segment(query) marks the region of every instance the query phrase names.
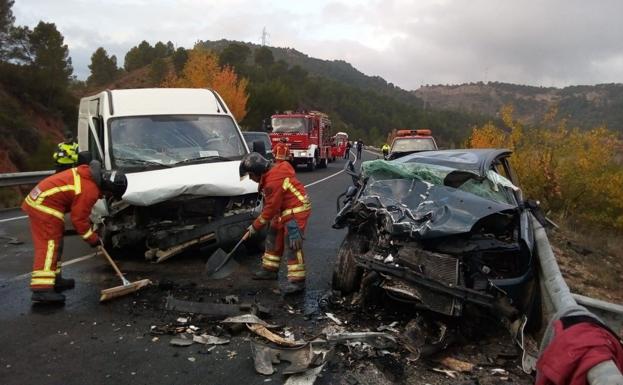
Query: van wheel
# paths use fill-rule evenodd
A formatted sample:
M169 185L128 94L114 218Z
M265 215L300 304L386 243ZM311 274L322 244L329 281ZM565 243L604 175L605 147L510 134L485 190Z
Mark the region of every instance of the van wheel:
M327 163L328 159L326 158L324 158L320 160L319 164L319 168L325 168L327 167Z
M349 231L342 243L337 253L332 280L332 287L337 290L341 291L344 296L357 290L360 284L363 273L363 269L357 265L354 256L366 253L368 242L365 238L358 234Z

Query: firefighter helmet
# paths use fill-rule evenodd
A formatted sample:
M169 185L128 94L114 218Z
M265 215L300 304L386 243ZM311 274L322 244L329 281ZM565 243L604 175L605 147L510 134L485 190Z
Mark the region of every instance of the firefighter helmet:
M263 174L270 168L271 162L265 158L260 154L255 152L251 152L243 157L240 163L239 170L239 175L241 180L250 173L252 173L259 176Z
M111 193L116 199L121 199L127 188L127 179L124 173L117 171L106 171L102 173L102 174L100 187L102 191Z

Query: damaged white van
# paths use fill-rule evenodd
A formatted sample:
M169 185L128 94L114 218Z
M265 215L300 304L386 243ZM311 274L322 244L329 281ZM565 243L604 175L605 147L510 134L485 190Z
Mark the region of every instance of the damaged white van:
M233 116L220 96L214 90L164 88L160 89L131 89L109 90L81 99L79 108L78 135L80 151L89 151L92 158L100 160L105 170L118 170L127 174L127 188L121 200L109 200L98 205L95 219L100 221L101 233L108 247L121 248L144 245L147 250L144 256L159 262L194 246L216 246L238 240L258 213L258 186L248 178L240 182L238 169L240 160L249 150ZM257 152L265 152L258 142Z

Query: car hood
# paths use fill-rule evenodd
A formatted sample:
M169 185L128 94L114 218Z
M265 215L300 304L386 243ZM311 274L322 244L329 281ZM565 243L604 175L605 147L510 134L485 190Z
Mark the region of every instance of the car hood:
M147 206L175 198L182 195L205 196L235 196L258 192L258 185L248 178L241 181L239 177L239 167L240 161L233 161L229 162L207 163L132 173L127 173L127 189L122 198L125 202L138 206Z

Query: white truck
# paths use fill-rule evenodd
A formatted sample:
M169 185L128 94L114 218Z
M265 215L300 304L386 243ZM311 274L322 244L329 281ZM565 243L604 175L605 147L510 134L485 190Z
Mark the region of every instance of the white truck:
M108 90L80 100L78 124L78 140L81 151L89 151L92 158L101 161L104 169L123 171L127 177L127 188L121 200L99 201L93 216L99 222L105 243L114 248L146 246L145 257L159 262L194 246L216 246L237 241L259 211L257 184L248 179L241 181L238 170L240 159L250 151L233 116L219 95L214 90L165 88ZM262 152L262 145L258 144L258 151Z

